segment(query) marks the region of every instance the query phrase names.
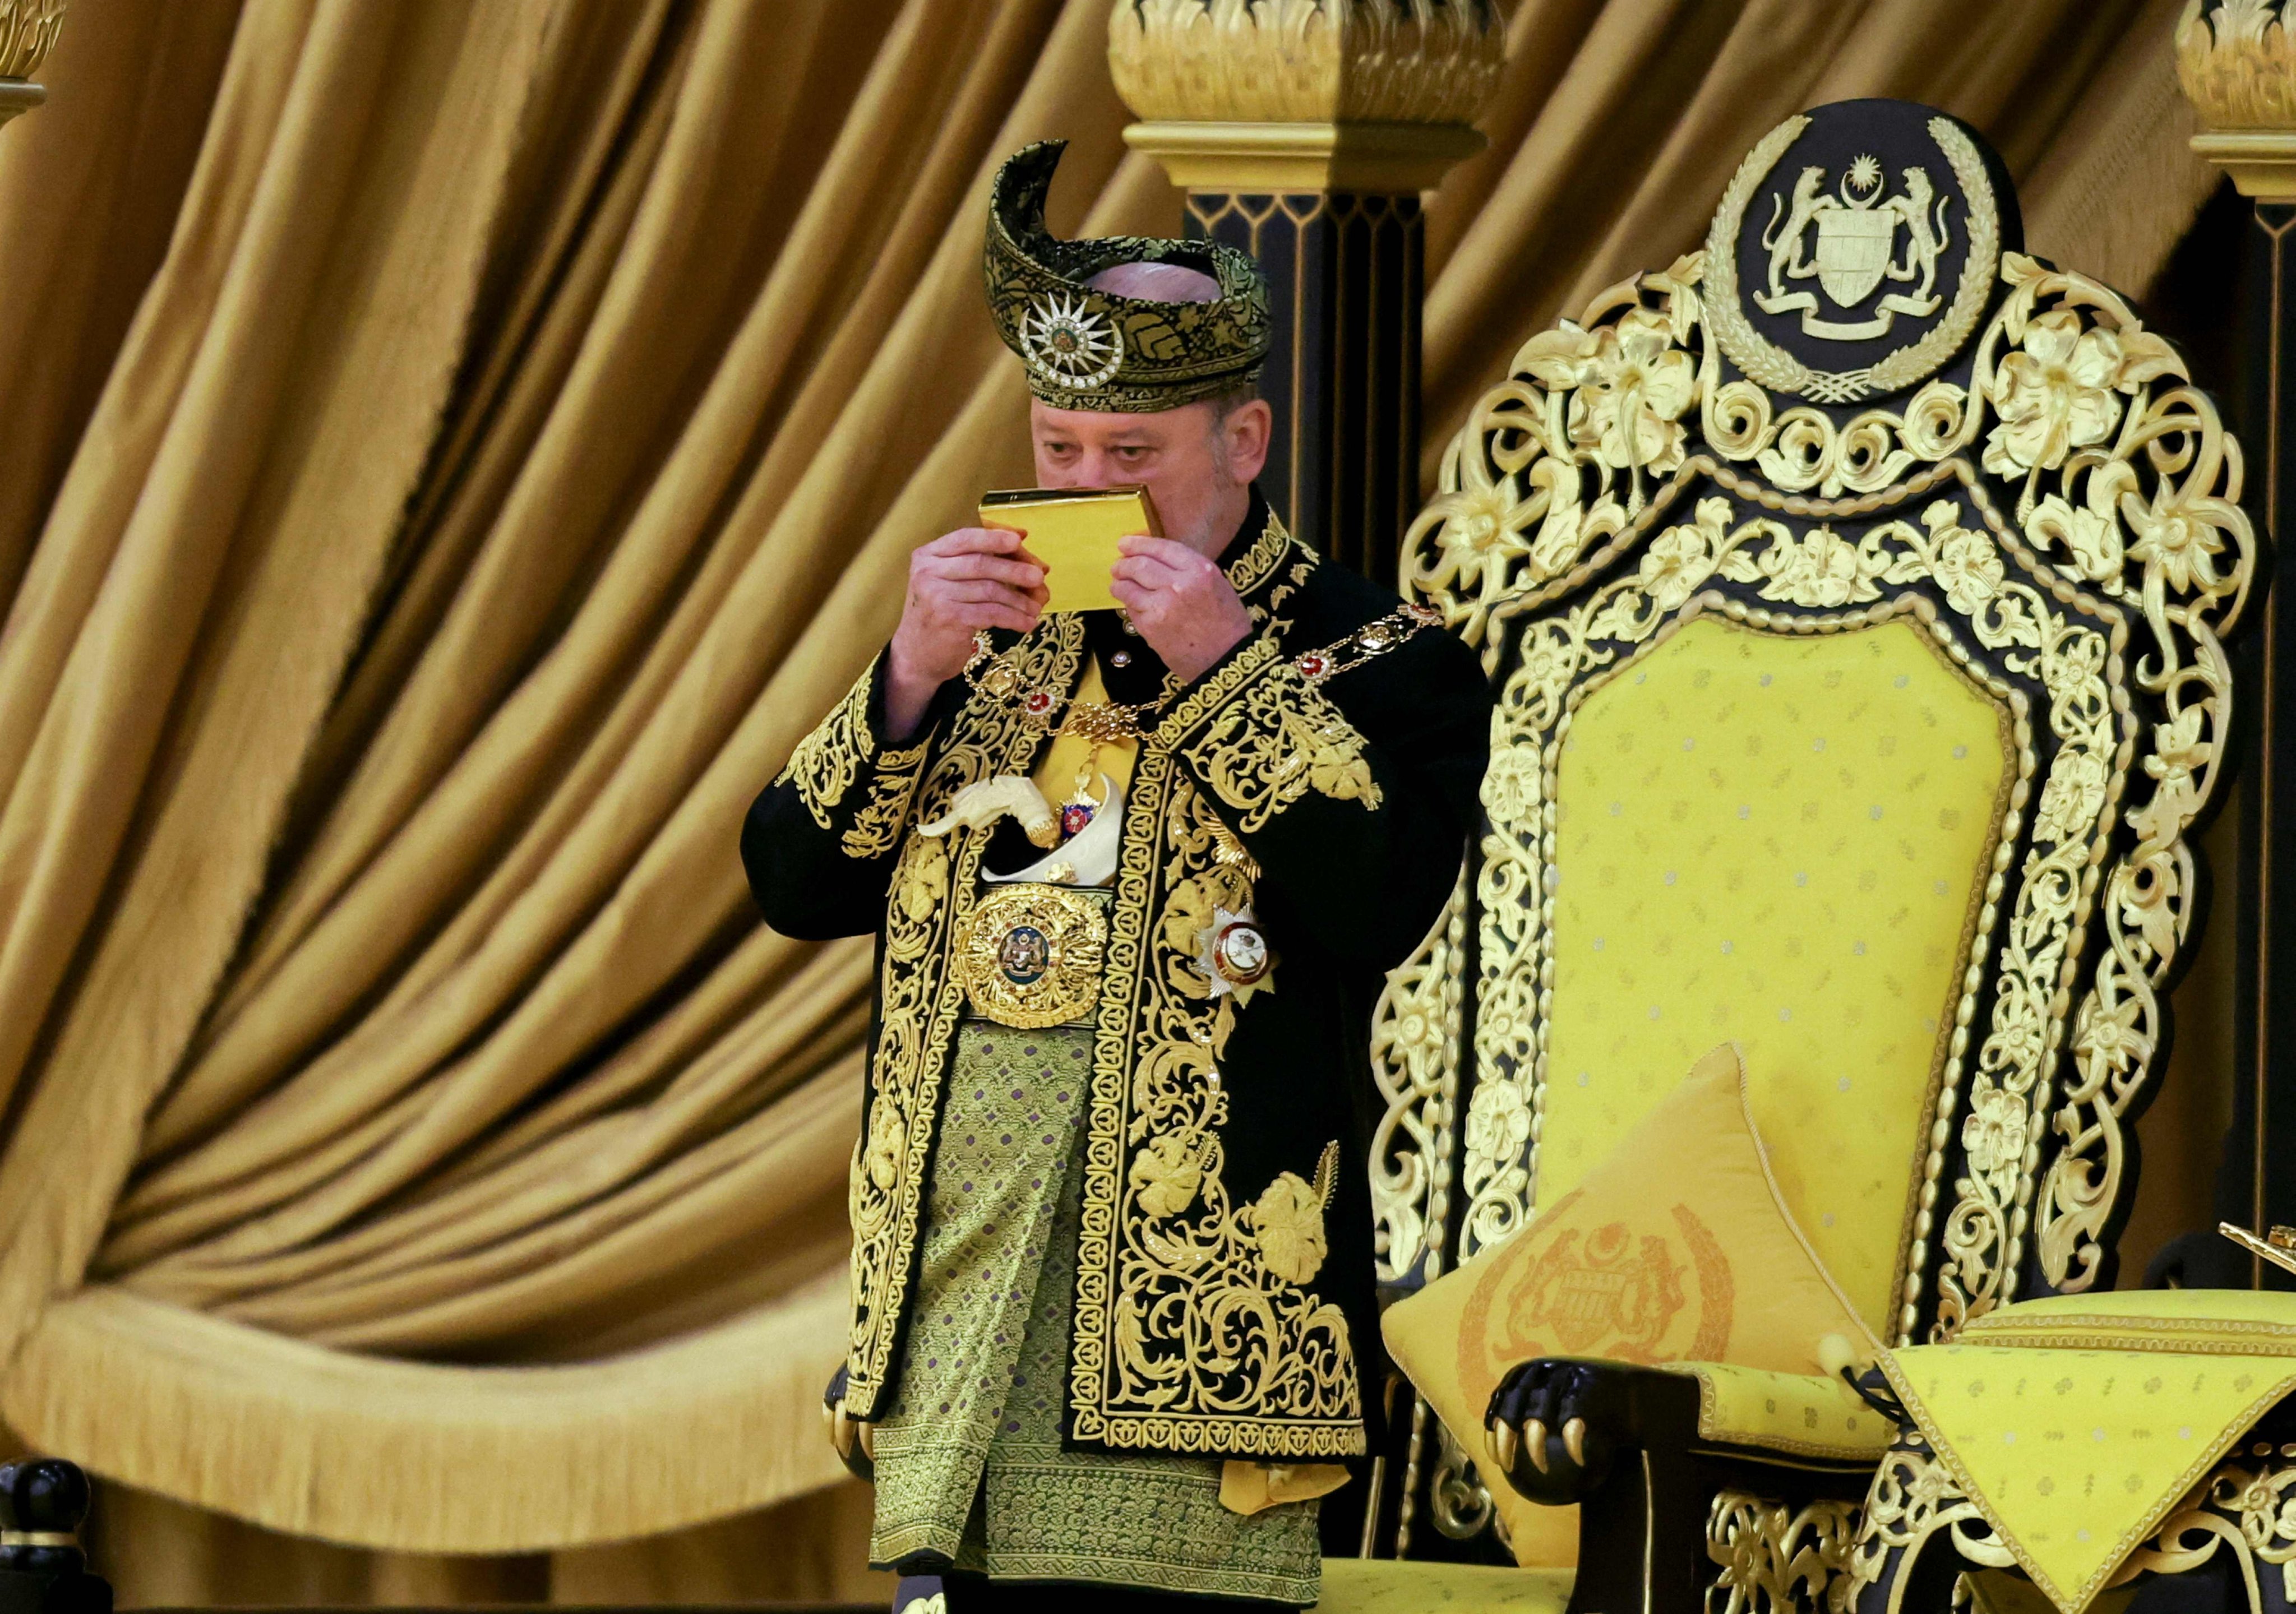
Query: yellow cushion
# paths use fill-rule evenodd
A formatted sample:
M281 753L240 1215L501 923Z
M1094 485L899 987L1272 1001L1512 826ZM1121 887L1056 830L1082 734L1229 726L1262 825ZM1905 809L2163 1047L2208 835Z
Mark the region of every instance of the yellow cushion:
M1708 1053L1597 1170L1520 1232L1388 1311L1382 1328L1392 1355L1485 1475L1519 1558L1552 1564L1553 1511L1537 1508L1496 1479L1482 1421L1489 1396L1510 1367L1542 1356L1579 1356L1682 1368L1702 1362L1729 1365L1702 1376L1702 1435L1812 1455L1879 1454L1891 1432L1824 1370L1820 1343L1828 1334L1866 1340L1860 1320L1824 1274L1783 1206L1747 1111L1740 1053L1728 1043Z
M1570 1571L1380 1560L1326 1558L1323 1567L1323 1596L1314 1607L1317 1614L1417 1614L1420 1610L1443 1610L1461 1614L1559 1614L1567 1607L1574 1578Z
M1824 635L1765 633L1707 616L1691 623L1587 692L1563 729L1557 777L1552 995L1535 1200L1554 1205L1603 1160L1698 1055L1725 1036L1739 1040L1752 1072L1752 1107L1786 1201L1822 1260L1877 1336L1895 1334L1898 1273L1921 1184L1924 1103L1952 1033L1968 938L1980 905L2016 756L2008 709L1947 664L1925 629L1906 619Z
M1967 1323L1958 1338L1966 1345L2174 1352L2178 1354L2267 1356L2296 1355L2296 1293L2246 1290L2155 1290L2051 1297L1998 1308Z

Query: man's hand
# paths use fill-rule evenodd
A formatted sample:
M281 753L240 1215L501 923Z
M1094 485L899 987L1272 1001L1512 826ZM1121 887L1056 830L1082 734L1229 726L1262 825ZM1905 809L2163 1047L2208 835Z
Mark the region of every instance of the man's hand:
M1174 540L1135 535L1119 541L1122 558L1112 569L1111 590L1143 637L1180 680L1190 683L1208 670L1251 632L1250 617L1222 569L1192 547Z
M893 638L889 660L886 718L890 739L898 743L912 736L939 686L962 672L973 650L973 635L980 628L1001 627L1024 633L1034 627L1047 600L1045 569L1023 548L1023 535L1011 530L973 528L949 532L914 552L902 619Z

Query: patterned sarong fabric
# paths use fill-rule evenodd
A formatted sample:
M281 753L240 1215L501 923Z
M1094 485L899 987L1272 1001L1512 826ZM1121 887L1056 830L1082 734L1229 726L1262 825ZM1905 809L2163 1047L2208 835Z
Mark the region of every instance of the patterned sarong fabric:
M990 1577L1071 1580L1302 1604L1317 1596L1316 1504L1283 1504L1245 1518L1220 1505L1220 1460L1109 1455L1062 1449L1060 1400L1070 1329L1081 1181L1076 1163L1092 1046L1088 1028L1021 1031L973 1021L959 1030L939 1151L931 1174L923 1265L898 1400L875 1433L877 1512L871 1558L882 1565L928 1552Z

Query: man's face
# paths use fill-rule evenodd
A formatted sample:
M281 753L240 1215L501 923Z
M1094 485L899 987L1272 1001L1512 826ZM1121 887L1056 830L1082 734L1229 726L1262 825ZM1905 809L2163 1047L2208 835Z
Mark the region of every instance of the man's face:
M1067 411L1032 399L1031 424L1037 485L1046 488L1089 487L1136 483L1147 486L1165 535L1211 556L1233 534L1248 502L1248 487L1266 459L1269 422L1268 406L1256 399L1232 411L1225 421L1216 421L1213 404L1202 401L1152 414Z

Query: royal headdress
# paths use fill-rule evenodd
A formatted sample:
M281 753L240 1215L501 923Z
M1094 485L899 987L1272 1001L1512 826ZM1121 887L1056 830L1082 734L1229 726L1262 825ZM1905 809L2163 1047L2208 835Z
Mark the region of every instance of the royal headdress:
M1265 279L1253 258L1220 243L1123 237L1062 241L1050 234L1044 224L1045 200L1066 142L1050 141L1029 145L1005 161L992 188L984 267L988 299L1002 340L1023 360L1032 394L1058 408L1150 414L1246 387L1256 381L1271 343L1270 315ZM1088 286L1091 277L1119 264L1171 263L1210 275L1221 290L1217 300L1169 302L1113 295Z

